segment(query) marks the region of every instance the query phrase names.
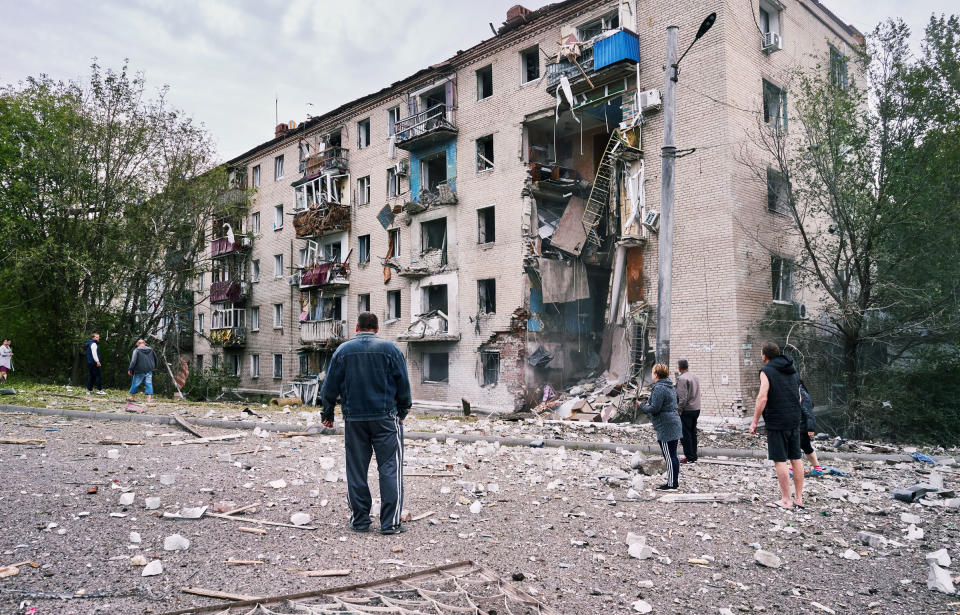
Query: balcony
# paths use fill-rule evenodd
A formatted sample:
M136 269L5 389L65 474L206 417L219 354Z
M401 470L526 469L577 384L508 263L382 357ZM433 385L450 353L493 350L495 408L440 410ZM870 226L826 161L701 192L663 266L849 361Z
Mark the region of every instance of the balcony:
M621 30L609 36L596 41L582 44L580 56L576 58L578 65L564 58L558 62L548 63L546 67L547 92L552 96L556 95L562 77L567 77L575 94L586 91L611 80L635 74L635 65L640 62L638 36L628 30Z
M229 281L215 282L211 284L210 291L210 303L216 303L231 302L235 303L244 301L250 297L251 288L250 283L234 280Z
M235 205L233 204L247 205L249 199L247 190L242 188L230 188L219 196L219 201L221 205Z
M348 168L348 150L340 147L330 147L309 156L303 161L303 168L304 176L309 176L330 171L346 171Z
M299 288L302 290L307 290L321 286L349 286L349 266L345 263L335 263L327 262L325 263L319 263L305 267L302 272L300 277Z
M234 241L230 242L228 237L223 237L215 239L211 242L211 257L216 258L243 251L250 247L251 241L248 237L236 237Z
M300 340L302 344L334 344L345 340L346 321L329 319L324 320L304 321L300 322Z
M234 348L246 346L247 336L247 331L245 327L229 327L227 328L211 329L209 337L211 346L221 346L224 348Z
M349 206L331 203L326 203L301 211L294 215L293 222L297 238L303 239L322 236L328 234L339 232L349 231L351 226L351 211Z
M460 334L450 332L447 315L438 309L418 316L416 321L410 325L405 333L398 335L397 340L403 342L413 343L417 342L422 343L455 342L460 340Z
M395 123L396 147L409 151L431 145L455 137L458 132L457 127L452 123L450 114L445 104L439 104L424 111L399 121Z
M409 263L405 264L395 261L399 260L394 258L395 264L399 266L398 275L410 278L420 278L428 276L446 268L449 264L446 249L433 248L423 251L418 255L410 258Z

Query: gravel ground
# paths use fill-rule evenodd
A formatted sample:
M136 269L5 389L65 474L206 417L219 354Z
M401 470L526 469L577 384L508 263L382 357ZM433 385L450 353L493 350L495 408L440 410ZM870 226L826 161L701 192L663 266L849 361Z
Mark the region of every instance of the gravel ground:
M925 554L945 546L956 557L960 540L956 510L895 502L887 490L928 480L922 464L834 463L851 474L809 480L806 510L791 512L763 507L778 496L772 469L750 459L682 467L681 493L736 492L739 503L673 504L657 502L659 478L636 474L626 453L502 447L497 444L407 440L405 509L415 517L433 511L401 535L357 534L348 530L341 438L334 436L279 438L276 433L203 429L206 435L240 434L240 440L172 446L191 437L178 427L0 413L0 438L45 438L44 446L0 444L1 565L32 559L41 567L22 566L18 575L0 579L0 613L154 613L221 602L180 592L186 586L246 595L277 595L375 580L459 560L473 560L507 578L523 576L518 586L561 613L632 613L640 599L652 606L652 613L778 612L783 613L949 613L957 610L956 598L928 590ZM653 441L647 426L617 429L420 418L407 421L408 430L630 442ZM308 513L316 530L267 526L264 536L239 531L255 524L212 518L174 521L160 518L160 512L227 502L258 505L247 518L289 523L294 513ZM241 406L188 406L194 416L241 418ZM629 532L642 535L655 551L648 560L630 557L626 541ZM736 433L703 434L704 445L761 444ZM163 563L161 575L144 578L130 559L137 554ZM868 547L856 540L862 529L899 541L903 546ZM760 567L753 558L758 547L780 556L781 568ZM902 512L919 515L922 538L907 539ZM187 551L164 551L164 539L177 533L191 541ZM304 578L298 570L350 569L344 577ZM284 423L312 421L312 415L295 412L274 417ZM135 446L97 444L101 438L145 442ZM960 472L941 471L949 489L960 479ZM160 497L160 510L145 510L145 497ZM178 407L164 403L148 412L171 413ZM256 560L262 564L230 565L227 560ZM134 494L132 505L119 504L123 493ZM132 544L130 532L139 532L142 543ZM273 489L268 483L282 479L287 486ZM162 484L164 475L176 475L173 484Z

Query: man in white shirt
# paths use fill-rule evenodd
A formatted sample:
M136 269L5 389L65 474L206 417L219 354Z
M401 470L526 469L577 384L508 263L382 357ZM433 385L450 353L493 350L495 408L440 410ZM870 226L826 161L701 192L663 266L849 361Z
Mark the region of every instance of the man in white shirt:
M3 339L2 344L0 347L0 383L6 382L9 372L13 370L12 363L12 358L11 339Z
M103 395L105 394L102 387L102 380L101 361L98 344L100 337L98 333L94 333L85 345L86 359L88 371L88 376L87 383L88 393L92 395L94 385L96 385L98 394Z

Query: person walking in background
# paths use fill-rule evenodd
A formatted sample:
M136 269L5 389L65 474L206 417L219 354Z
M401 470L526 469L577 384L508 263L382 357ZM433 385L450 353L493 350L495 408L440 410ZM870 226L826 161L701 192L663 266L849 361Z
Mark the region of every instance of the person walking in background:
M684 457L680 459L680 463L695 463L698 458L697 422L700 414L701 405L700 384L697 376L689 372L689 362L685 359L679 359L678 364L679 375L676 384L676 391L678 406L682 427L682 447Z
M88 373L87 384L88 394L93 394L94 385L97 387L97 394L101 395L105 395L102 383L102 377L101 362L98 345L100 337L98 333L93 333L90 339L85 344L85 350Z
M781 354L779 347L774 342L766 342L762 348L762 358L765 364L760 373L760 389L756 399L754 416L749 428L749 434L756 434L759 419L762 415L765 421L769 459L774 461L781 497L779 501L766 503L768 507L790 509L794 507L803 508L803 478L799 429L801 414L798 375L791 358ZM790 476L787 464L788 459L792 467L795 493L792 501L790 494Z
M13 369L12 360L13 353L11 347L11 339L5 338L0 345L0 383L5 383L9 374Z
M667 482L657 488L663 490L678 489L679 471L679 460L676 453L678 441L683 433L678 408L677 397L673 382L669 378L669 369L667 365L657 363L653 368L653 378L654 382L648 402L640 406L641 411L650 415L667 468Z
M335 405L340 398L344 427L348 506L351 510L350 526L356 532L367 532L371 523L370 512L372 501L367 479L372 453L376 454L381 499L380 530L381 534L394 534L406 531L401 521L404 494L403 487L403 422L413 403L404 355L394 343L376 336L379 329L377 315L363 311L358 317L356 337L340 345L332 356L321 391L323 426L333 427Z
M811 475L815 477L823 476L824 472L818 460L816 452L812 445L812 440L816 432L815 417L813 413L813 404L812 399L804 384L803 380L799 379L799 389L801 410L800 433L800 443L801 449L813 466Z
M148 404L152 401L153 390L152 379L152 372L156 369L157 363L157 358L153 349L149 347L144 339L140 339L136 342L137 346L132 355L130 364L128 369L128 373L132 378L128 401L135 402L136 400L135 396L139 389L141 383L144 384L144 388Z

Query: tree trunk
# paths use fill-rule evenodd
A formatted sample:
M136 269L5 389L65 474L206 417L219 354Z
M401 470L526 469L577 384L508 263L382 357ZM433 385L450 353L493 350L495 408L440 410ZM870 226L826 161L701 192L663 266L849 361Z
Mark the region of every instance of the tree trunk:
M857 336L848 336L844 338L843 355L843 373L845 388L845 403L848 421L849 437L858 437L863 428L862 421L862 408L860 400L859 358L861 342Z

